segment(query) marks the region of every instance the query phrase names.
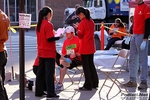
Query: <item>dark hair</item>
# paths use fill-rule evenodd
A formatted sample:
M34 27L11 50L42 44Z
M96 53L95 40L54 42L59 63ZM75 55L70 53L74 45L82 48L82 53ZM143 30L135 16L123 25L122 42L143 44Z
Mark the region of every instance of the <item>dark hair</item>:
M37 31L40 32L40 29L43 18L45 18L45 15L46 17L49 12L52 13L52 9L50 7L46 6L44 7L39 11L38 20L37 27Z
M85 15L86 19L90 20L91 16L90 18L90 11L88 9L84 9L84 8L80 6L80 8L79 6L77 10L76 11L76 15L80 15L78 14L83 13Z
M117 23L119 23L119 27L123 27L124 29L125 26L123 22L122 22L120 18L116 18L115 21Z

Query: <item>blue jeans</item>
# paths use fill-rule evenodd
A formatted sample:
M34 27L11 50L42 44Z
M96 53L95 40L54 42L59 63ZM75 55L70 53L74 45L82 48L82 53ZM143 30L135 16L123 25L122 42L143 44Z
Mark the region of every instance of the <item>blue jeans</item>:
M7 62L7 55L6 51L2 51L4 52L0 52L0 100L8 100L8 98L5 87L4 87L5 73L5 66Z
M139 69L138 62L139 64L141 69L141 73L140 78L141 82L147 82L148 74L148 40L147 43L146 48L144 50L140 50L140 46L143 40L144 34L140 34L136 35L138 34L133 34L133 35L130 42L130 49L129 64L129 71L130 81L136 81L137 79L138 67Z

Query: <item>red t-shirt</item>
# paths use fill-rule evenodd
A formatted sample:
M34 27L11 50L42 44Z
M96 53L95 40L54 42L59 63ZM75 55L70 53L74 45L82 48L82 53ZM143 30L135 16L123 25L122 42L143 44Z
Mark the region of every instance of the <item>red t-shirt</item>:
M63 44L62 51L63 56L64 55L68 55L72 52L77 53L79 53L80 41L78 37L76 36L72 36L74 37L70 40L66 39ZM80 57L76 57L79 59L80 61Z
M136 34L144 34L145 30L145 20L148 18L150 18L150 7L148 7L145 3L137 6L136 7L134 13L134 18L133 33Z
M43 19L42 22L40 30L40 32L36 31L37 37L37 44L38 52L38 56L44 58L56 58L56 45L55 41L51 42L47 42L49 41L46 39L53 37L54 37L53 29L54 31L53 25L52 23L45 19Z
M82 54L91 54L95 53L96 49L95 49L94 34L94 25L95 27L94 22L92 19L88 20L85 18L82 20L81 21L78 26L78 36L81 40L81 43L79 53Z
M39 57L36 57L35 62L34 60L34 65L32 66L39 66Z

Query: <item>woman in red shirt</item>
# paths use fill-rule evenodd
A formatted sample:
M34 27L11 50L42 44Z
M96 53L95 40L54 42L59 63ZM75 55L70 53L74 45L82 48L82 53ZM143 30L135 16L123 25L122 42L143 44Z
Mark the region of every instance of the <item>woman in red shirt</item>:
M52 18L53 13L52 9L46 6L41 9L39 13L37 26L36 30L37 38L37 45L39 61L39 66L37 71L36 80L35 96L41 97L42 95L43 97L43 89L44 77L46 80L46 86L47 94L47 98L50 98L55 97L53 98L60 97L55 93L54 84L54 77L53 77L55 69L55 65L56 51L56 45L55 40L59 39L61 37L54 37L54 31L53 33L54 28L52 23L50 22Z
M79 39L80 37L81 42L79 50L80 55L81 53L82 64L84 72L85 78L85 82L83 86L84 87L80 87L79 90L92 90L92 88L97 88L99 83L98 77L95 67L93 60L93 57L96 50L95 48L94 35L94 21L90 18L90 14L89 10L82 8L84 7L79 7L76 11L76 16L77 14L81 21L79 24L80 25L75 25L76 29L77 27L77 32Z

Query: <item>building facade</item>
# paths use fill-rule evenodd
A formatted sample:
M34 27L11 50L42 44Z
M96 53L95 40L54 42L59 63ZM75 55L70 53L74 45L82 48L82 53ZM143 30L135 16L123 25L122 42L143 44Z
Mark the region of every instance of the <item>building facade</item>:
M58 27L63 27L64 15L64 11L67 7L74 8L75 5L78 4L82 5L83 0L25 0L25 4L24 9L25 9L25 13L31 14L32 15L31 19L31 23L33 24L37 23L38 17L38 11L44 6L48 6L52 8L54 13L53 16L52 22L54 25L55 29L60 28ZM18 25L19 15L18 17L19 11L19 2L22 0L4 0L0 0L1 1L0 5L0 9L2 9L6 14L10 16L11 24L12 25ZM9 2L7 4L7 1ZM9 4L10 5L6 5L8 4Z

